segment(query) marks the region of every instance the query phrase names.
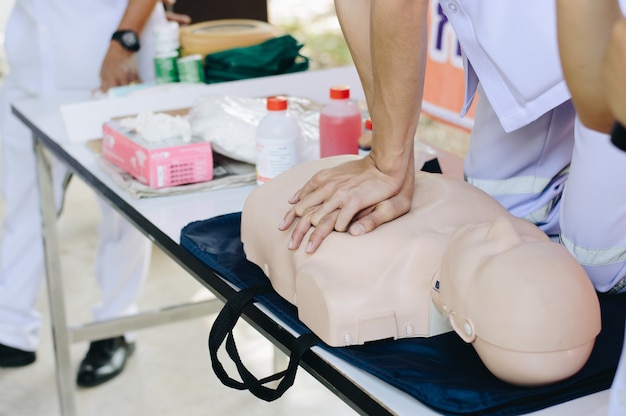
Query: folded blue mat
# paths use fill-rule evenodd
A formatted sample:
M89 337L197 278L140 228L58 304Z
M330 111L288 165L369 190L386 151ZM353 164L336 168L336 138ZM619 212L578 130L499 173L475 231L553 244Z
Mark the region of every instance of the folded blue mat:
M317 344L344 360L374 375L410 395L439 413L451 415L518 415L534 411L609 388L615 374L623 343L626 308L626 295L599 295L602 314L602 328L589 360L580 372L564 381L546 386L529 388L514 386L501 381L488 371L470 345L465 343L453 332L430 338L419 338L377 341L360 346L332 348L317 340ZM241 288L266 287L271 284L260 268L246 260L240 237L240 225L241 213L234 213L188 224L181 232L181 244L216 273ZM291 327L300 333L310 333L309 329L297 319L297 309L274 292L256 295L254 300L260 302Z

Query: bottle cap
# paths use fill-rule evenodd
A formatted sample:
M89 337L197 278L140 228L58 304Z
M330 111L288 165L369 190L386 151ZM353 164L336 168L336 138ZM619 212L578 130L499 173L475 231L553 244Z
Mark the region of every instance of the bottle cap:
M272 97L268 97L266 106L267 110L274 111L282 111L287 109L288 103L286 97L282 96L276 96Z
M372 122L370 118L367 118L365 121L365 129L368 130L372 130Z
M346 99L350 98L350 90L349 86L345 85L341 86L335 86L331 87L330 92L330 98L333 99Z

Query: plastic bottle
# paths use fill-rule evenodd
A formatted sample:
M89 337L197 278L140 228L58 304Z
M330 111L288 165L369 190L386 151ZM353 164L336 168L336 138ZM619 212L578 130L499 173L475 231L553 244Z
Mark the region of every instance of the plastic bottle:
M154 62L156 83L161 84L179 81L179 77L177 64L177 60L180 56L179 24L173 21L169 21L165 23L157 25L154 29L154 39L155 49Z
M195 54L189 55L177 59L177 68L180 82L191 83L204 83L205 81L203 59L200 54Z
M362 116L359 107L350 101L350 91L348 86L335 86L330 88L330 102L322 108L320 115L320 157L325 157L343 154L358 154L358 140L362 133Z
M260 121L256 130L256 161L257 183L262 184L288 169L293 167L300 162L300 142L301 130L296 120L287 115L288 100L284 97L268 97L266 107L268 112Z
M372 130L373 128L371 118L367 117L365 121L364 126L364 131L359 140L358 147L359 145L359 155L364 156L368 154L371 150L372 138Z
M180 54L180 41L179 24L174 21L169 21L156 25L153 30L155 52L156 54L163 53L169 53L174 51Z

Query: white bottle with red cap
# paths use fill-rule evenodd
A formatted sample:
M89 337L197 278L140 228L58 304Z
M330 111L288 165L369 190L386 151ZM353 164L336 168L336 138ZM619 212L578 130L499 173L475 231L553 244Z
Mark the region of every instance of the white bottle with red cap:
M348 86L335 86L330 88L330 102L321 109L319 122L320 126L320 157L325 157L343 154L358 154L358 140L362 133L362 115L360 109L357 105L350 101L350 90Z
M256 161L257 183L263 184L279 174L297 165L300 161L300 144L301 130L296 120L287 114L288 102L287 97L278 96L267 98L267 113L260 121L256 130Z

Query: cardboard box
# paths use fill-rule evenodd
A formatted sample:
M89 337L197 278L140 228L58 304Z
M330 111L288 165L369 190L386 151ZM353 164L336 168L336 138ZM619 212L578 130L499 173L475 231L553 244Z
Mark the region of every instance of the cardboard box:
M119 120L111 120L103 124L103 136L102 147L103 157L127 172L140 182L155 189L212 180L213 174L213 157L211 143L199 138L192 138L191 142L186 143L181 139L176 138L157 142L149 142L140 137L137 133L122 126Z

